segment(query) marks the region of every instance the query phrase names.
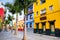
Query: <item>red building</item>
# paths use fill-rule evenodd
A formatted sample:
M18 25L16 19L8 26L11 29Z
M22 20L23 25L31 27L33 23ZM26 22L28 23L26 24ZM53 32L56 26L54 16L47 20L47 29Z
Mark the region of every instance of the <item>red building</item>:
M3 21L4 17L4 7L0 1L0 17Z
M3 20L4 16L4 9L2 8L0 8L0 16Z

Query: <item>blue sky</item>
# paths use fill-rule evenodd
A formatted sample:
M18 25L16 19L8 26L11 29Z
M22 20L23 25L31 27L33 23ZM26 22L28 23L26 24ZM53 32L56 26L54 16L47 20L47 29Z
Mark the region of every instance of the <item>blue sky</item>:
M0 3L1 1L4 5L6 2L13 3L13 0L0 0Z

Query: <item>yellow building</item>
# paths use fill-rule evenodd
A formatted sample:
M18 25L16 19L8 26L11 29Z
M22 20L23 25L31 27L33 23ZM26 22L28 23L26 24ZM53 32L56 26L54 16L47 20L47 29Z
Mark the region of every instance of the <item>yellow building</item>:
M60 0L37 0L33 5L34 17L34 33L39 33L49 35L53 35L60 36Z
M24 20L20 20L19 22L18 20L18 31L23 31L23 30L24 26L23 28ZM14 26L13 29L17 28L16 27L16 22L12 25Z

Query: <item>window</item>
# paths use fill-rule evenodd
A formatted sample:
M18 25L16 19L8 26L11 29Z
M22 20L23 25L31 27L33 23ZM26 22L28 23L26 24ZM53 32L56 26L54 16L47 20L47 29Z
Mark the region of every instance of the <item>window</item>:
M51 21L49 21L50 25L51 34L54 34L55 32L55 20Z
M38 11L37 10L36 15L38 15Z
M30 23L30 29L32 27L32 23Z
M49 9L52 10L53 10L53 5L49 6Z
M36 5L38 5L38 2L36 2Z
M33 18L31 14L30 17L31 20Z
M39 30L39 23L36 23L36 28L38 30L36 30L38 34Z
M28 27L28 23L26 23L26 27Z
M41 5L42 4L46 2L46 0L40 0Z
M26 20L25 16L24 18L24 22Z
M46 9L44 9L40 11L41 16L42 15L46 14Z
M22 15L22 13L19 14Z

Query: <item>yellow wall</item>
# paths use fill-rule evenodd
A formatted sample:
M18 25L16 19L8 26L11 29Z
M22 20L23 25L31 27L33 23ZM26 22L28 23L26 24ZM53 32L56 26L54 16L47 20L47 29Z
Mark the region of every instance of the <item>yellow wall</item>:
M59 28L60 30L60 1L58 0L46 0L46 2L42 4L40 4L40 0L37 0L38 4L37 6L35 1L34 5L33 3L33 7L34 17L34 28L36 28L36 24L35 23L38 23L46 21L46 29L49 29L49 25L48 21L56 20L55 23L55 28ZM42 21L39 19L41 18L40 14L40 10L44 9L45 7L46 9L46 15L47 19ZM50 6L53 5L53 10L50 10L49 7ZM39 25L39 29L42 28L40 23ZM36 13L38 10L38 15L36 15Z
M18 23L18 29L23 29L24 20L20 20ZM16 27L16 21L14 24L14 30Z

